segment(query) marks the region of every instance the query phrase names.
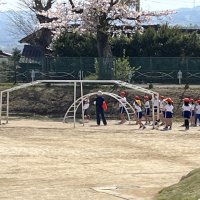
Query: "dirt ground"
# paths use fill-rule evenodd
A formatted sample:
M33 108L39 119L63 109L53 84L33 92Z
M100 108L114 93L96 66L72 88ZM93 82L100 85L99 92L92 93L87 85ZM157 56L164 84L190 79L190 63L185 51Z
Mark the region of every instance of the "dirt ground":
M200 166L200 127L192 127L187 133L179 123L175 124L172 131L152 130L151 125L144 130L139 130L137 125L130 124L118 125L116 121L108 121L108 126L96 126L94 121L87 123L84 127L78 122L74 130L73 124L63 124L62 122L34 120L22 120L11 120L8 125L0 125L0 199L7 200L105 200L146 200L153 199L158 191L164 187L177 183L183 175Z

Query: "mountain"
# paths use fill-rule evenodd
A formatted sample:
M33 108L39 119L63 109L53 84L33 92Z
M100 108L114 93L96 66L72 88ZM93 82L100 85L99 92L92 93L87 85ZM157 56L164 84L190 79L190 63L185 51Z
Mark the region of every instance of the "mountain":
M176 14L174 14L172 15L170 20L168 19L169 20L158 22L160 23L164 23L168 22L169 25L177 25L187 27L196 27L194 28L200 27L200 6L192 8L181 8L176 10ZM25 36L21 34L14 35L9 32L10 23L8 15L9 15L9 12L0 12L0 49L9 52L15 47L22 48L23 45L18 43L19 40Z
M178 25L186 27L187 26L195 26L200 28L200 6L196 6L198 7L190 8L181 8L177 10L176 14L172 15L172 19L168 22L172 25Z

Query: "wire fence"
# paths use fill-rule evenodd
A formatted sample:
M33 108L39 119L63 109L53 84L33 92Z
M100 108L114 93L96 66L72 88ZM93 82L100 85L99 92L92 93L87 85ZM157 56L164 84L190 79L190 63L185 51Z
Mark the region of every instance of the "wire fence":
M96 68L97 62L103 63L101 66L101 73L103 73L103 77L107 77L107 74L110 74L109 78L114 79L116 74L115 67L117 58L107 58L103 59L91 57L39 57L35 58L21 58L20 61L15 63L6 58L0 58L0 82L29 82L34 79L34 80L49 79L73 79L88 78L96 74ZM129 82L142 83L164 83L169 84L171 83L176 84L180 83L184 84L188 83L195 84L200 84L200 57L129 57L128 59L131 67L139 68L135 73L130 79Z

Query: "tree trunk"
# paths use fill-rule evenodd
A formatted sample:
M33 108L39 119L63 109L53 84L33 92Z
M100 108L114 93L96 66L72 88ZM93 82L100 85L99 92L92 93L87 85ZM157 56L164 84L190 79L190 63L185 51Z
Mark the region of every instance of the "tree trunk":
M98 64L99 62L99 73L98 75L99 79L105 79L109 80L112 79L112 75L113 61L111 49L109 43L109 38L108 34L102 31L97 31L97 47L99 59Z

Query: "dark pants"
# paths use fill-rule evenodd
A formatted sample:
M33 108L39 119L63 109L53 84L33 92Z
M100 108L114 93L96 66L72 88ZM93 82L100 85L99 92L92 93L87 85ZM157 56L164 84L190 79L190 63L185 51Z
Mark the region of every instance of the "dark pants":
M102 119L104 125L108 125L107 124L104 114L104 110L100 108L97 108L96 111L96 113L97 125L100 125L101 119Z

